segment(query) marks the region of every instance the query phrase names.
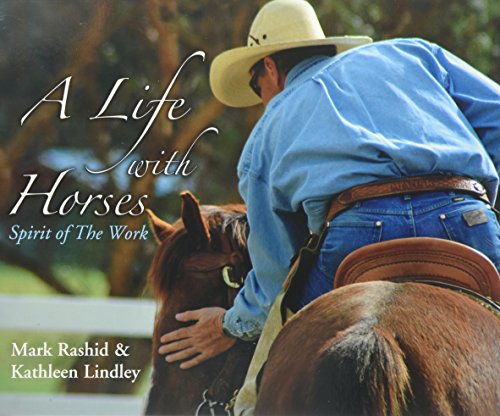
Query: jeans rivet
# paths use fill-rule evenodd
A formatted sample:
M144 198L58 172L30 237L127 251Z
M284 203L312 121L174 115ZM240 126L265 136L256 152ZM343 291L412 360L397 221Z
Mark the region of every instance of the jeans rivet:
M444 214L440 214L439 218L443 220L446 219L446 215Z
M375 225L378 227L381 227L382 225L382 221L376 221Z

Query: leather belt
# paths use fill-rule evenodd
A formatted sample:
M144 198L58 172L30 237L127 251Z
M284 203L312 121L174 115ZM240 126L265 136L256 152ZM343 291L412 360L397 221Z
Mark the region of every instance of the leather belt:
M471 194L489 204L490 203L483 185L472 179L466 177L452 176L435 175L431 176L419 176L383 181L378 181L352 187L342 192L334 197L331 203L327 218L328 221L332 219L338 214L352 206L356 202L364 200L388 196L426 192L445 191L458 191Z

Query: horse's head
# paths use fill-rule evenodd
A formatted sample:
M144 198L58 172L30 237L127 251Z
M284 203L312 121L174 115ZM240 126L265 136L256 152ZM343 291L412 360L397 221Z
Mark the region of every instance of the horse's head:
M148 210L149 221L158 244L157 251L153 260L149 275L154 294L160 305L156 320L153 338L154 369L151 389L146 414L176 414L193 413L201 399L203 390L209 386L221 369L225 360L226 352L190 370L180 370L177 364L166 362L163 356L157 353L160 335L185 325L175 319L175 313L212 306L219 306L227 309L231 306L243 280L251 266L246 246L247 227L246 210L243 205L218 206L201 206L191 193L185 191L182 195L181 219L172 224L159 219L152 211Z
M229 308L250 267L250 263L246 247L247 224L244 205L234 205L222 207L210 206L201 206L191 193L185 191L182 195L181 219L171 225L158 218L152 211L148 210L150 224L159 245L150 270L150 279L155 297L169 310L174 313L184 310L210 306Z

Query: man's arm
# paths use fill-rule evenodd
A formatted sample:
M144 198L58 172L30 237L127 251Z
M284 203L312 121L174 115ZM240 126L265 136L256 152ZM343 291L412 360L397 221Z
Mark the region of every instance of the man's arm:
M447 90L477 134L495 165L496 169L500 174L500 85L495 82L459 58L440 47L436 47L434 53L439 63L445 71L444 83Z

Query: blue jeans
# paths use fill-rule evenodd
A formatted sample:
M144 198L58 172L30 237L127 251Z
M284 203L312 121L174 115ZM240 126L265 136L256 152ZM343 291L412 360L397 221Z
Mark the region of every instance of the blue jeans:
M491 207L469 195L450 192L434 192L429 193L377 198L357 203L350 209L341 213L330 222L316 263L311 271L305 286L305 290L298 306L304 306L321 295L332 290L335 273L342 260L351 252L363 246L382 241L415 236L442 238L459 242L472 247L486 255L500 271L500 226Z

